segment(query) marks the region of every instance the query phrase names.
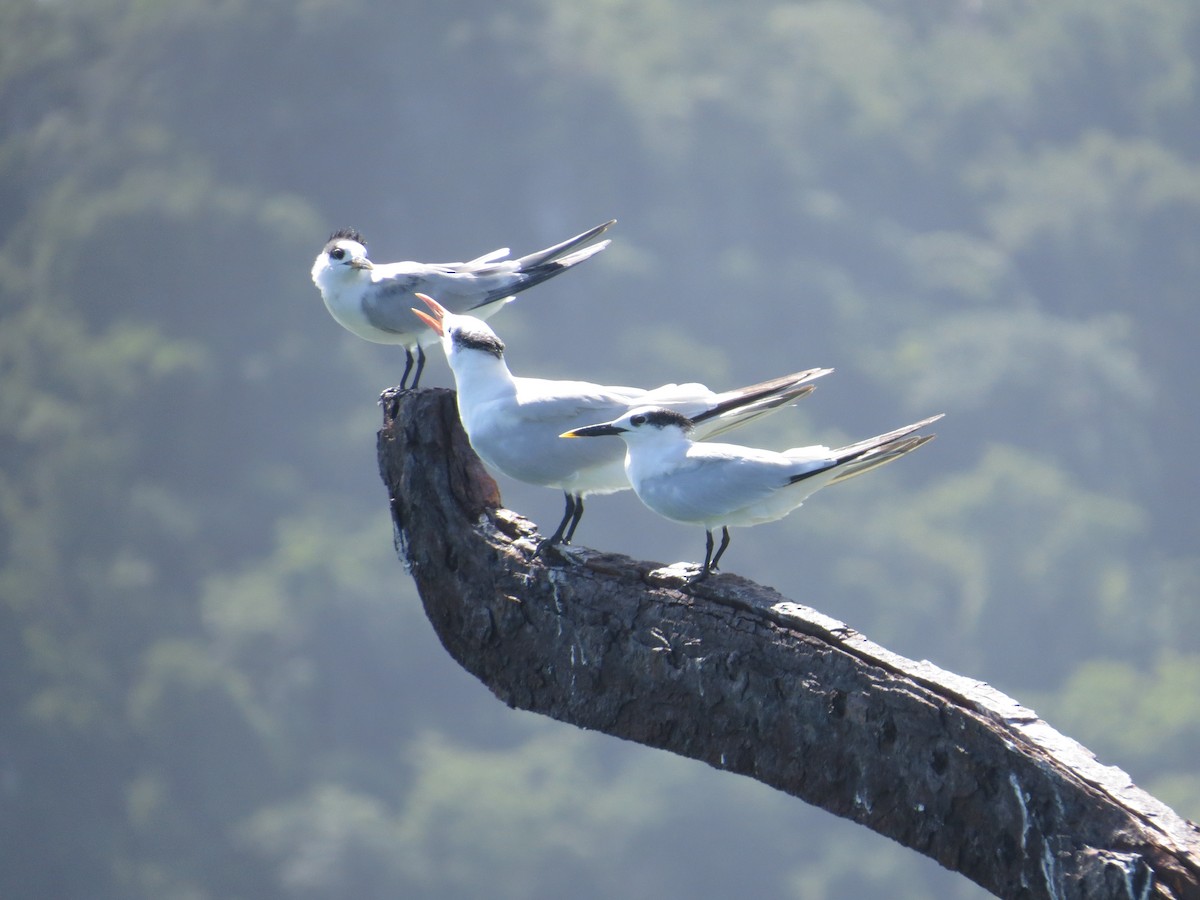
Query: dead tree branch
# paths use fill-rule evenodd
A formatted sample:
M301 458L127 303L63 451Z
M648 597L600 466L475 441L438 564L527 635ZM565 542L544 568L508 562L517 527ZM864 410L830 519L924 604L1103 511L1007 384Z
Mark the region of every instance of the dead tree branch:
M585 550L572 551L570 560L548 561L535 557L535 525L500 506L499 492L464 437L450 390L386 394L377 455L388 491L400 555L415 580L426 612L446 650L505 703L706 762L711 766L751 777L899 841L1005 898L1200 898L1200 829L1133 785L1125 772L1099 764L1091 753L988 685L892 654L843 624L740 577L724 574L684 593L682 577L653 563Z

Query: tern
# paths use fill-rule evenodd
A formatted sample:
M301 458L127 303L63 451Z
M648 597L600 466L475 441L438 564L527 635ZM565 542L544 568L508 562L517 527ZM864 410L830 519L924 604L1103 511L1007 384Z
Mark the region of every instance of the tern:
M399 387L404 388L417 358L411 388L417 388L425 361L424 346L437 340L415 317L410 308L417 292L434 293L453 311L470 312L485 320L513 299L514 295L558 274L603 250L611 241L591 242L616 222L615 218L547 249L509 260L509 248L501 248L469 261L436 264L405 261L378 265L368 259L365 238L352 228L334 231L313 264L311 275L329 312L338 323L358 336L372 342L403 345L407 362Z
M912 452L935 436L912 433L942 418L941 414L835 450L824 446L799 447L779 452L725 443L706 443L695 439L699 432L694 420L674 409L643 405L607 422L570 430L560 435L566 439L618 435L626 444L625 471L635 493L650 510L676 522L703 525L706 531L706 557L693 581L701 581L714 571L730 542L729 527L755 525L783 518L823 487L849 479ZM714 555L713 531L719 526L723 537Z
M562 431L604 418L614 418L646 403L674 410L688 417L698 433L711 437L790 404L814 390L811 381L830 373L832 369L811 369L719 394L699 383L669 384L652 389L513 376L504 359L504 344L489 326L477 317L452 313L428 296L419 295L432 314L413 310L438 334L455 378L460 419L475 451L490 466L519 481L564 491L565 513L554 534L538 548L571 542L583 513L585 495L612 493L630 488L624 465L625 452L619 442L561 441Z

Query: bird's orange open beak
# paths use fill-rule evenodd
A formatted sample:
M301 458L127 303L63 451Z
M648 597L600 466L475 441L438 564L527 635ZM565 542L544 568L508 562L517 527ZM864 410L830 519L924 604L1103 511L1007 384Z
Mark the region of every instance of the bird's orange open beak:
M440 336L445 335L442 320L448 311L429 296L419 292L414 295L429 307L433 315L417 309L411 309L416 315Z

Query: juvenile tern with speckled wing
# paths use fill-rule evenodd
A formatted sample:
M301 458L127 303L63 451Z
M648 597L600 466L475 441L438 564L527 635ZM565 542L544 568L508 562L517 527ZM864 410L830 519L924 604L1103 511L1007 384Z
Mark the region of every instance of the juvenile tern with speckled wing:
M738 445L697 441L699 430L694 420L676 410L650 404L629 411L610 421L565 432L563 438L619 436L626 442L625 471L634 491L647 507L672 521L703 525L706 531L706 558L694 580L699 582L717 569L718 562L730 543L729 527L757 525L784 517L822 487L848 479L899 458L928 442L934 435L912 435L916 431L942 418L941 414L838 449L814 445L777 452ZM721 527L722 541L714 556L713 529Z
M466 262L432 264L408 261L376 265L367 257L366 238L349 228L334 232L313 264L311 276L332 316L342 327L371 342L402 345L406 352L406 366L399 387L404 388L417 359L411 387L417 388L425 361L424 346L438 340L410 311L417 292L435 294L449 309L487 319L514 298L516 294L567 270L609 246L609 240L590 243L615 223L615 218L552 247L515 259L509 259L509 248L501 248Z
M566 441L559 438L564 431L589 423L620 416L635 407L650 403L688 416L698 434L713 436L791 404L814 390L811 382L833 370L811 369L719 394L699 383L669 384L653 389L513 376L504 359L504 345L487 323L475 317L455 314L423 294L419 296L433 314L414 310L440 338L456 382L459 415L474 449L486 463L518 481L563 490L567 506L559 526L543 546L570 543L582 516L584 496L622 491L631 487L624 466L625 449L619 441Z

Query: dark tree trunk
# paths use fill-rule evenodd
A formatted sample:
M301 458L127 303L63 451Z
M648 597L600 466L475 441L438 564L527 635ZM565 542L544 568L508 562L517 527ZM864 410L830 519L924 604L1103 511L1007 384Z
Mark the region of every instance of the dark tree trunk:
M400 556L414 578L428 616L448 652L507 704L672 752L754 778L913 848L1004 898L1200 898L1200 830L1131 783L1125 772L1098 764L1091 753L988 685L892 654L844 625L738 576L722 574L687 592L680 574L628 557L574 549L567 560L535 557L536 526L501 506L497 487L470 448L458 421L453 392L439 389L384 395L384 425L378 440L379 465L388 490Z

